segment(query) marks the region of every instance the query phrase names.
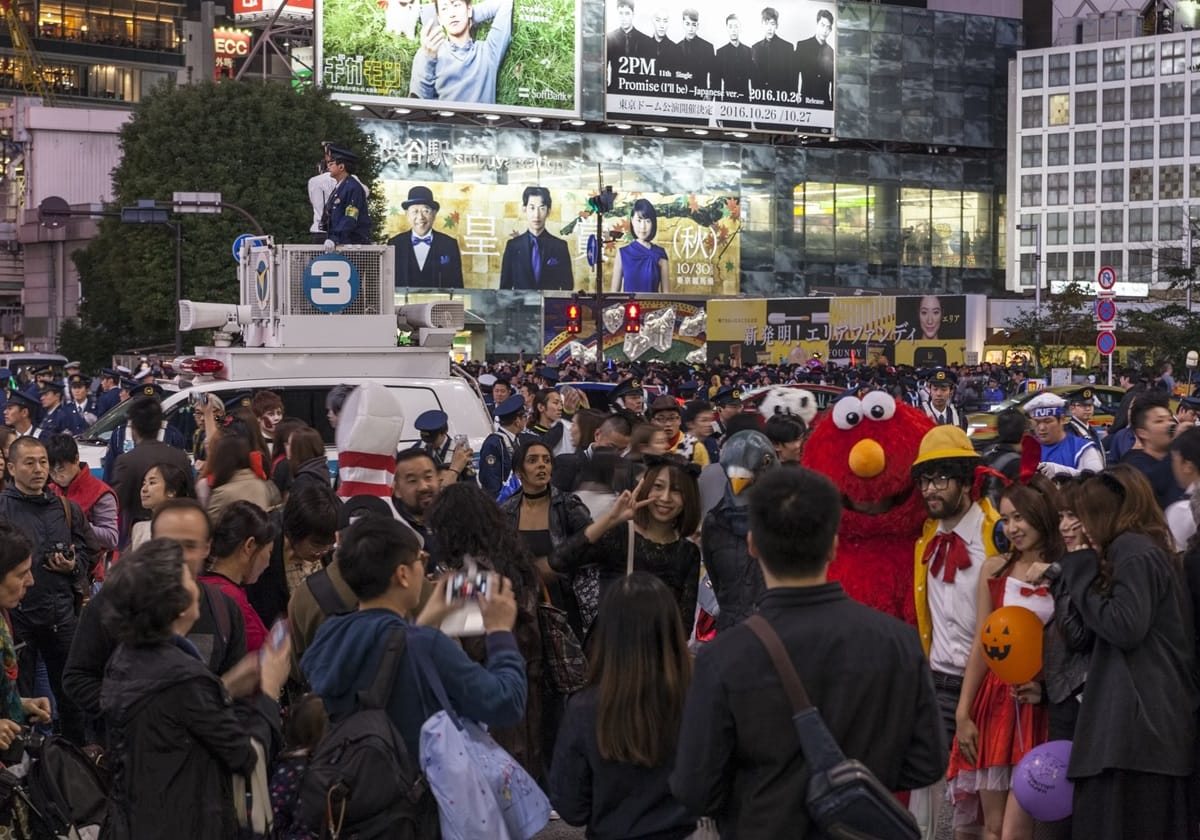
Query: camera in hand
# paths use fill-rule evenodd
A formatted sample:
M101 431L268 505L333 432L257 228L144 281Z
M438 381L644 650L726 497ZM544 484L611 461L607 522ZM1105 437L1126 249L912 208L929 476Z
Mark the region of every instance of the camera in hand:
M23 726L13 739L8 748L0 753L0 762L7 766L11 766L20 763L24 755L27 751L35 755L39 753L46 740L45 735L27 726Z
M479 571L474 573L462 572L457 572L453 574L448 582L446 592L446 600L448 604L473 598L476 594L487 595L488 581L488 576L486 572Z
M56 554L60 554L70 561L75 561L75 556L74 547L69 544L61 542L55 542L46 544L43 551L43 560L46 564L53 560Z

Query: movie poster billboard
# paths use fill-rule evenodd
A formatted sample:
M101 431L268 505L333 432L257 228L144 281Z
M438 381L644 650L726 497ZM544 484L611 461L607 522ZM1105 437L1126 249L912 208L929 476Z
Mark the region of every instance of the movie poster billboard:
M340 100L383 105L429 107L433 104L449 109L531 116L569 117L579 115L580 0L441 0L437 4L420 0L324 0L319 7L317 34L319 72L322 85Z
M706 361L706 299L670 299L641 297L640 301L642 314L642 328L636 333L625 333L623 300L612 301L601 314L601 329L603 336L604 360L623 361L674 361L701 364ZM597 326L593 297L548 297L543 297L543 358L561 363L571 359L585 363L599 361L596 342ZM569 333L567 309L571 305L579 306L582 318L580 333Z
M431 183L384 179L377 182L389 209L384 225L388 243L396 248L396 287L429 288L507 289L547 292L595 292L596 272L587 262L587 239L597 233L596 217L587 205L594 191L514 185ZM604 291L637 294L729 295L738 294L741 220L739 198L723 195L630 193L621 195L601 223Z
M606 55L604 59L607 119L785 133L831 134L834 127L837 3L800 0L784 3L770 1L747 7L711 0L605 0Z
M735 300L716 300L708 303L708 358L736 365L767 363L807 364L812 361L843 366L887 364L926 368L964 362L967 348L967 295L919 295L895 297L873 296Z

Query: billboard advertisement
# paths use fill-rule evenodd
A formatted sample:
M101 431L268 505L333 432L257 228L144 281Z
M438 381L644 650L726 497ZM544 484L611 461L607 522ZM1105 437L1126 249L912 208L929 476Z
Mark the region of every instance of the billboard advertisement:
M317 36L320 81L337 99L383 105L429 107L432 103L450 109L490 113L567 117L579 114L579 0L440 0L437 4L418 0L323 0L318 18Z
M314 0L233 0L233 16L237 23L265 23L273 19L284 22L312 23L314 12Z
M832 134L834 122L837 4L809 0L743 8L714 0L665 0L653 4L631 0L605 0L606 57L605 64L607 118L744 130Z
M897 297L876 296L730 300L716 300L708 302L708 359L738 365L769 363L805 364L814 359L843 366L865 364L909 365L922 368L965 362L968 340L968 295L916 295Z
M395 248L397 288L504 289L549 292L595 292L595 271L587 262L587 239L598 232L596 218L587 205L594 191L517 185L428 183L381 178L373 188L382 189L388 209L385 225L386 242ZM605 214L601 225L605 291L708 296L738 294L741 220L739 199L724 195L629 193L619 195L611 214Z
M706 359L706 300L702 298L686 299L651 298L641 297L642 322L640 332L628 334L624 332L624 311L622 301L612 301L601 314L601 328L603 335L604 359L618 361L675 361L702 364ZM543 358L561 363L571 359L583 362L597 361L595 299L591 297L548 297L543 298ZM567 307L573 304L580 306L582 320L580 333L574 335L568 331Z

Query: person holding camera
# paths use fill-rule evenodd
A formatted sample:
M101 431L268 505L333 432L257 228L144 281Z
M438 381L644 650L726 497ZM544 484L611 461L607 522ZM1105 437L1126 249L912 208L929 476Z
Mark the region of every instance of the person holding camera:
M21 687L31 694L39 654L48 670L51 689L58 702L59 721L63 736L77 745L84 743L83 717L78 707L65 696L62 687L62 674L76 628L85 585L85 573L92 561L88 546L94 543L90 526L78 504L48 491L50 469L46 446L33 437L22 437L13 442L7 454L12 481L0 495L0 519L6 520L32 544L34 585L10 616L15 639L24 645L21 656Z

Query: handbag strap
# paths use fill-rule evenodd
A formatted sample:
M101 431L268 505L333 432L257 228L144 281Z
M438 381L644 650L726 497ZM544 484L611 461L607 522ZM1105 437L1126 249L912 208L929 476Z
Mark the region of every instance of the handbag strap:
M462 731L463 727L458 714L450 702L442 681L427 651L413 650L414 655L418 670L434 695L437 702L458 729Z
M634 568L635 538L635 526L631 519L628 523L627 558L626 561L626 576L632 575Z
M758 638L769 655L781 681L794 713L798 714L807 709L812 708L812 704L778 634L760 614L754 614L747 618L744 623Z
M399 666L407 646L407 635L403 626L397 626L388 636L387 643L371 685L368 689L357 694L357 701L359 709L386 709Z

